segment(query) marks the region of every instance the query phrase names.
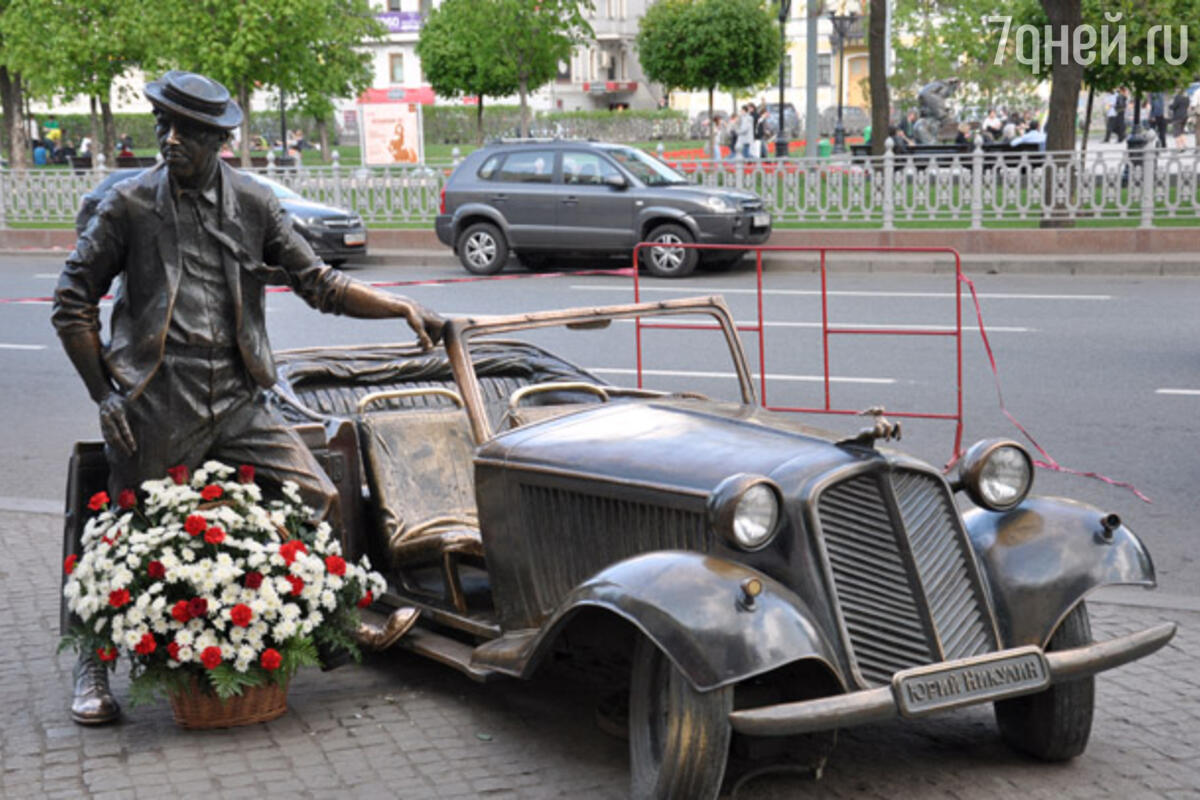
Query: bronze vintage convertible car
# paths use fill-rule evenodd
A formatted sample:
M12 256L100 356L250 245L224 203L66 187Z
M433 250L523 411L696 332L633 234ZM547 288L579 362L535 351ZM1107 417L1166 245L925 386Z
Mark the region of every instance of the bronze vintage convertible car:
M640 798L703 798L718 794L734 737L783 737L991 702L1005 740L1040 759L1063 760L1083 752L1092 722L1093 674L1149 654L1173 637L1170 623L1094 644L1083 598L1099 585L1155 583L1153 564L1144 546L1117 516L1071 500L1030 496L1032 459L1015 441L991 440L974 445L951 480L932 466L875 445L889 430L884 420L860 434L843 439L757 407L751 376L728 310L719 297L452 320L443 347L424 354L410 346L318 348L281 352L274 401L302 429L342 492L346 551L369 554L392 583L381 607L416 606L421 618L397 644L478 678L529 677L554 648L593 643L606 653L627 653L632 794ZM716 402L697 395L615 387L537 346L497 337L559 325L578 332L641 316L704 316L724 334L741 402ZM71 483L76 515L104 468L93 447L78 448ZM954 495L965 494L973 507L961 514Z

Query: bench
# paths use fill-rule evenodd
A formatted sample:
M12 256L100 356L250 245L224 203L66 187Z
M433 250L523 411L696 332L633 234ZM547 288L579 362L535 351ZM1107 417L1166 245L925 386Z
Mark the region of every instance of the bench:
M275 159L275 167L281 169L291 169L296 167L296 158L289 156L277 156ZM264 156L252 156L250 167L256 169L266 169L268 166L268 159ZM233 167L238 168L242 168L242 163L240 155L233 155L229 156L222 156L223 161Z
M1000 166L1008 168L1038 168L1044 164L1045 154L1036 143L1023 143L1015 146L1002 142L985 142L980 146L984 155L983 166L985 170ZM973 146L949 143L932 145L912 145L905 153L895 152L894 157L901 166L911 162L915 169L925 169L931 164L939 166L949 166L956 155L959 166L969 167ZM870 144L856 144L850 146L853 161L864 164L870 155Z
M146 168L155 166L157 162L157 157L124 156L115 158L115 163L108 166L115 168ZM93 159L91 155L70 157L68 161L72 169L79 171L91 170L93 166Z

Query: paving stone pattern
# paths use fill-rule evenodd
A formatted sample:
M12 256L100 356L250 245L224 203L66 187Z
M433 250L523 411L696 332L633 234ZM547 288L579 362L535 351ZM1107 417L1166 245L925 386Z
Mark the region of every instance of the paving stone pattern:
M626 744L599 732L593 721L597 691L561 674L535 682L507 681L480 686L448 669L400 652L371 657L362 668L301 672L290 689L290 712L276 721L228 731L190 732L175 727L167 704L129 708L120 724L87 730L71 723L66 711L72 654L56 654L60 521L52 514L1 513L0 591L4 610L0 620L0 703L4 709L0 738L0 796L7 798L147 798L172 797L623 798L628 792ZM1098 678L1096 721L1087 753L1067 765L1043 765L1013 753L1000 743L989 708L970 709L915 723L896 723L843 731L820 777L784 766L765 774L732 776L725 797L910 798L1200 798L1200 613L1093 603L1093 628L1099 637L1130 631L1170 618L1181 622L1181 633L1165 651ZM128 681L122 673L113 683L122 697Z

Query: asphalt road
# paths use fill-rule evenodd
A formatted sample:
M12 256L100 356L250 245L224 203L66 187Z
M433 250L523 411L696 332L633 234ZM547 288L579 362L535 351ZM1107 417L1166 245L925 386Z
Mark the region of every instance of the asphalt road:
M1200 597L1200 568L1196 561L1196 487L1200 485L1200 435L1194 419L1200 410L1200 315L1195 312L1200 278L974 276L1008 411L1061 466L1131 483L1153 501L1145 504L1130 491L1088 478L1040 469L1035 491L1078 498L1118 513L1146 541L1157 563L1161 592ZM94 408L52 333L47 302L9 302L50 295L62 260L61 256L0 256L0 412L6 422L0 429L0 506L45 508L62 497L67 456L73 441L98 435ZM879 404L894 411L951 413L957 394L953 339L945 336L833 336L830 348L831 407L856 409ZM767 398L771 405L823 406L819 279L814 273L769 273L764 301ZM831 323L853 328L946 329L955 325L954 279L947 274L839 274L831 261L829 309ZM631 278L572 275L396 288L445 314L478 314L630 302ZM646 334L647 385L693 389L718 397L731 394L730 362L716 333L655 330ZM319 316L289 294L274 294L268 302L270 334L275 348L410 339L406 329L391 321L362 321ZM966 418L964 441L1022 434L1002 412L989 362L974 323L974 306L964 293L963 395ZM631 383L635 357L632 325L616 325L600 334L580 332L527 336L616 383ZM698 274L684 281L642 281L644 300L695 294L724 294L740 323L757 319L752 270ZM903 449L941 465L953 448L954 424L935 420L905 420ZM366 281L460 280L466 274L453 266L407 267L374 266L353 271ZM846 416L822 416L813 423L849 434L865 423ZM746 351L758 369L757 334L743 333Z

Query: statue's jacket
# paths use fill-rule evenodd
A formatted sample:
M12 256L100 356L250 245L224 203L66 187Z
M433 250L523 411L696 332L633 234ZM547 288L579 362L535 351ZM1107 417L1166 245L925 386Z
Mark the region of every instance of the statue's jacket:
M129 399L139 395L162 362L170 317L179 290L182 271L179 249L178 219L167 168L162 164L114 187L103 200L67 260L55 291L52 321L61 337L80 330L99 331L101 324L99 304L119 275L111 319L111 337L102 355L109 373ZM269 388L275 381L275 371L265 324L265 288L273 284L287 284L313 308L340 314L349 278L324 264L292 226L270 189L221 162L219 166L219 230L207 230L220 244L221 264L233 297L237 347L248 371L258 385Z

